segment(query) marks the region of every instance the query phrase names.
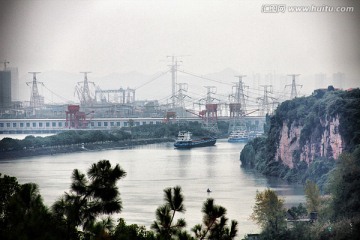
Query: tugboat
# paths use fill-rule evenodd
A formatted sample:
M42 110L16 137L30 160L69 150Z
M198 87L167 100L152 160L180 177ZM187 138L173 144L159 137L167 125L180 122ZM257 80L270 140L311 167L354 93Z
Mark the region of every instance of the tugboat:
M197 147L202 147L211 146L215 145L216 141L216 138L211 137L203 138L196 140L192 140L191 136L192 136L191 132L187 131L180 131L178 135L178 137L175 143L174 142L174 147L180 149L187 149Z

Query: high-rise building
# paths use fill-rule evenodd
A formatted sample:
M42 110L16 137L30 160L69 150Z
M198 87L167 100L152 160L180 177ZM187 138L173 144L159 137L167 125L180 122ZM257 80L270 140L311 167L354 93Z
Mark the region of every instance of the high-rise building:
M11 71L9 70L3 70L5 71L0 71L0 107L2 110L8 108L10 108L12 99L11 90Z
M10 71L11 71L11 99L13 102L18 101L20 100L19 87L18 70L19 69L14 67L10 67L6 69Z

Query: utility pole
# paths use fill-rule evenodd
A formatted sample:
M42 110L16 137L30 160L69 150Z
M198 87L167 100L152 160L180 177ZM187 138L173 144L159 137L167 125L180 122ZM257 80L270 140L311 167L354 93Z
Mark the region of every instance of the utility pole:
M84 74L84 81L76 83L79 85L76 87L76 91L77 93L81 104L86 106L91 104L93 101L93 100L90 93L89 83L95 84L92 82L88 81L87 74L92 72L79 72ZM81 82L84 85L80 86Z
M206 104L211 104L213 102L214 98L212 97L213 96L211 95L216 93L216 87L214 86L204 86L207 90L206 98L202 100L205 100Z
M270 106L268 93L272 93L272 85L262 85L260 86L264 88L264 93L263 98L258 98L259 101L260 99L260 113L259 111L260 116L264 116L269 113L270 113ZM270 90L267 89L269 88Z
M297 90L297 86L302 87L302 85L297 85L296 82L296 76L298 76L301 74L290 74L287 76L292 76L292 84L290 85L286 85L285 88L289 86L291 86L291 95L290 97L291 99L296 98L298 94Z
M229 133L235 130L242 129L240 130L245 130L246 128L245 118L244 117L246 113L246 106L245 99L244 88L249 87L244 85L242 78L247 76L245 75L237 75L239 76L234 76L239 79L232 88L235 88L235 92L232 96L233 100L234 101L229 104L230 110L230 118L228 132Z
M172 92L171 96L172 100L172 108L175 108L176 106L176 99L175 101L176 93L176 89L177 75L177 71L179 64L183 61L179 61L178 58L183 57L190 56L188 55L173 55L171 56L167 56L167 58L171 58L171 65L169 65L171 69L172 81Z
M211 97L213 96L211 95L216 93L216 87L214 86L205 86L205 87L207 90L207 94L205 99L202 99L206 101L205 106L205 116L204 120L203 127L211 132L217 133L219 130L218 131L217 118L217 110L218 104L215 104L214 102L215 98Z
M43 98L44 97L40 96L38 89L38 83L43 85L43 82L37 82L37 80L36 75L40 73L41 72L28 72L33 75L33 79L32 82L26 82L26 83L29 87L31 84L31 90L30 105L33 109L33 114L35 114L35 109L42 106L43 102Z
M244 115L246 112L246 107L245 98L244 89L249 87L245 85L244 84L242 80L243 77L246 77L246 75L239 75L234 77L240 78L239 79L239 80L234 87L235 87L235 103L240 103L241 105L241 110L240 115Z
M177 56L173 55L172 56L168 56L166 57L171 58L171 62L172 62L170 66L171 67L172 83L172 96L171 94L172 102L172 108L175 108L176 106L175 96L176 94L176 89L177 71L178 63Z
M179 83L176 85L180 86L177 88L179 88L178 93L176 97L178 102L177 104L181 109L181 117L184 117L185 113L184 115L185 106L184 99L187 97L191 98L189 96L184 93L187 92L188 86L188 84L186 83Z

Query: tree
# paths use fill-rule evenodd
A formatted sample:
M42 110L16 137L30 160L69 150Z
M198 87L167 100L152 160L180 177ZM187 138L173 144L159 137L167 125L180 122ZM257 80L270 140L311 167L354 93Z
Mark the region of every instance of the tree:
M143 226L139 226L136 224L127 225L124 219L121 218L117 221L119 222L117 226L116 227L114 234L112 235L112 239L127 240L134 240L132 239L141 240L154 240L156 239L154 233L151 231L147 231L145 227Z
M308 212L318 212L319 210L320 205L321 201L320 190L318 186L313 182L309 180L307 180L305 184L305 191L306 203Z
M19 190L20 186L15 177L12 177L5 175L2 178L0 173L0 239L4 239L8 232L9 226L9 214L9 207L10 201L17 192Z
M226 213L226 209L224 207L214 204L214 199L210 198L205 201L203 206L202 211L204 215L203 220L203 225L199 224L193 227L192 230L195 234L198 239L216 239L220 240L233 239L237 236L237 224L239 223L232 219L230 228L227 227L227 223L228 219L225 217Z
M168 188L164 190L164 198L165 204L159 207L156 211L156 220L151 226L152 229L156 231L159 235L161 239L171 239L175 235L181 232L181 231L186 225L185 220L181 218L177 220L176 224L173 224L174 219L176 212L181 212L181 213L185 212L185 208L183 204L184 198L181 191L182 191L180 186L177 186L173 188Z
M114 226L113 220L109 217L102 219L101 220L94 223L90 226L88 230L89 230L84 237L85 239L98 240L110 240L112 232L113 232Z
M10 240L14 239L37 239L41 240L50 239L63 239L65 232L61 227L57 225L51 214L45 206L39 192L38 185L31 183L27 183L14 188L10 186L10 192L5 194L9 197L3 198L5 201L3 205L4 209L1 219L0 235L0 239L6 239ZM17 185L16 179L12 179L12 184Z
M269 238L278 238L282 233L286 226L284 204L284 200L278 197L274 190L267 189L262 192L258 192L256 193L254 210L250 218L258 223Z
M99 215L117 213L121 212L122 204L119 191L116 185L117 181L126 176L126 173L118 164L113 168L108 160L102 160L97 163L92 165L87 172L87 176L76 169L73 171L71 188L70 193L67 193L53 205L53 211L66 225L68 229L69 239L74 238L76 233L74 230L77 227L81 226L83 231L87 231L92 226Z
M360 181L360 144L352 154L348 153L343 153L339 158L339 163L337 167L333 173L331 177L330 184L330 191L332 195L333 199L332 206L334 214L334 219L343 217L347 218L360 217L360 191L359 187Z

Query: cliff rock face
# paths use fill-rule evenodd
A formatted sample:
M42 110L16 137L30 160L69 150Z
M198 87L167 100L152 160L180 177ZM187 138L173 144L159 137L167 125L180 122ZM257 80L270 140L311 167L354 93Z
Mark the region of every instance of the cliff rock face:
M292 99L282 102L275 111L273 115L267 116L265 131L266 135L261 138L252 140L247 143L240 155L240 160L244 166L248 166L252 167L266 175L272 176L276 176L292 181L305 181L309 178L318 181L320 185L325 183L328 172L335 167L335 160L340 159L343 152L349 152L353 151L360 146L360 89L340 90L335 90L332 86L327 89L321 89L315 90L311 96Z
M297 127L292 124L289 130L287 122L283 122L283 125L280 134L280 138L279 145L277 149L275 157L278 161L282 161L283 163L291 168L293 168L293 154L295 150L299 150L300 143L299 145L299 143L300 135L302 127L298 126Z
M323 123L325 128L322 136L321 143L321 156L326 157L332 157L335 159L337 159L341 153L343 148L343 142L342 137L340 134L339 130L340 122L338 114L336 117L331 119L330 121L326 120L325 122L321 122Z
M318 157L332 158L337 159L342 152L343 148L343 140L339 131L339 124L340 126L339 116L337 115L336 117L320 121L321 127L320 138L311 134L302 147L300 144L300 137L303 126L297 126L293 123L289 130L287 122L283 123L280 134L280 141L276 152L275 159L282 162L290 168L294 168L294 162L298 160L304 161L308 164ZM298 151L300 158L296 160L296 154Z

